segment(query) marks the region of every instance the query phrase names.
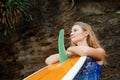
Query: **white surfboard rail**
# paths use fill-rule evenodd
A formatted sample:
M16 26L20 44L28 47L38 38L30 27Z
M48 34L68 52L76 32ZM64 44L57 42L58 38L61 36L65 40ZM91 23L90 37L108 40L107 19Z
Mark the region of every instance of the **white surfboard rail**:
M62 79L63 80L73 80L73 79L81 68L86 60L87 56L84 56L80 57L80 58L75 64L68 72Z

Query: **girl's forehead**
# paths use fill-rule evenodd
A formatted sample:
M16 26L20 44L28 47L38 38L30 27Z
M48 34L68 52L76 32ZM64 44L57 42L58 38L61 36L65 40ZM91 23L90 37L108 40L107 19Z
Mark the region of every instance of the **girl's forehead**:
M77 25L75 25L71 28L74 29L82 29L81 26Z

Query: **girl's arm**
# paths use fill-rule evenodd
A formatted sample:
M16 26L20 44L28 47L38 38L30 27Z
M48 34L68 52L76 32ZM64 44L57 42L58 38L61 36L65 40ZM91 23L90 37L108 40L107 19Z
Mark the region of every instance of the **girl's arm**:
M59 54L54 54L52 55L47 58L46 57L45 63L48 65L58 62L59 62Z
M72 54L76 54L81 56L89 56L99 61L103 60L106 57L106 53L105 50L101 48L92 48L92 47L87 47L87 46L75 46L75 47L70 47L67 49L68 52L71 52ZM70 55L71 55L71 54Z

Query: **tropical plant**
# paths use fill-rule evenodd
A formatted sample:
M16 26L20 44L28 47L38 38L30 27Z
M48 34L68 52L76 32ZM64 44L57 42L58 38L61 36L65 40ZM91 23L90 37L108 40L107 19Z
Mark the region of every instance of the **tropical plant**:
M9 31L7 30L14 29L15 29L15 26L20 23L23 19L28 19L29 18L30 20L30 15L28 13L30 5L28 1L26 0L1 0L0 3L0 25L2 24L2 26L0 26L0 27L1 31L4 30L4 34L7 35L5 34Z

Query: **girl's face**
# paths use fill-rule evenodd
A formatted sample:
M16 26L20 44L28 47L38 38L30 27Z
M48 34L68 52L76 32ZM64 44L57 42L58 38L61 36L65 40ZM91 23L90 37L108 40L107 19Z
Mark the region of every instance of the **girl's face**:
M71 41L76 44L79 42L81 42L85 40L86 40L88 33L88 31L84 31L79 25L74 25L71 30L70 37Z

